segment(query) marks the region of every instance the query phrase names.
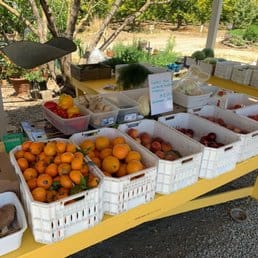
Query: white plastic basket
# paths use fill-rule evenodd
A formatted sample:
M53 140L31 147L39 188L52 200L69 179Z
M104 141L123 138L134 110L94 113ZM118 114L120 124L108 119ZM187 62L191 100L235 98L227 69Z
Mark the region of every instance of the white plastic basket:
M213 75L215 71L215 66L216 66L215 64L211 64L201 61L200 60L199 66L201 71L206 73L210 75Z
M173 101L174 103L187 108L188 109L194 108L201 107L207 104L208 103L211 96L214 92L216 87L209 86L205 84L201 85L202 90L203 88L204 94L195 96L192 96L184 94L176 90L173 90Z
M95 188L81 192L51 203L43 203L34 200L21 171L14 156L15 151L21 149L21 146L18 146L10 152L10 159L20 180L20 188L22 199L27 214L28 221L30 225L35 241L42 243L48 244L62 240L74 234L92 227L100 222L103 217L103 205L102 201L103 197L103 182L100 182L98 186ZM91 171L101 179L101 176L94 166L90 166Z
M1 207L7 204L11 204L15 206L16 210L16 217L18 224L20 228L19 230L11 234L4 237L0 238L0 247L1 245L0 252L0 256L1 256L17 249L21 246L22 238L23 234L27 227L27 224L25 214L22 206L17 196L12 192L3 192L5 193L0 193L0 207Z
M94 140L99 136L107 136L111 139L117 136L123 136L128 144L132 149L137 151L141 154L143 163L147 168L136 173L131 174L123 177L118 178L108 177L101 172L104 177L104 195L103 200L104 208L104 212L108 214L114 215L128 210L137 206L148 202L154 199L155 193L156 184L157 168L158 159L153 156L142 147L133 140L127 135L116 129L112 128L101 128L101 129L84 132L75 134L70 137L71 141L78 145L86 138Z
M176 130L172 130L166 126L154 120L145 119L140 121L139 121L121 125L117 128L120 130L125 133L126 133L129 128L133 128L137 129L140 133L145 132L149 133L153 137L159 137L170 143L173 147L174 150L179 151L182 157L176 160L172 161L165 160L163 159L159 159L158 169L157 176L157 181L156 192L163 194L168 194L176 191L185 187L193 184L197 182L199 175L203 149L202 145L177 132ZM148 150L152 155L157 156Z
M206 135L211 132L216 133L218 141L224 144L224 146L218 148L204 147L201 166L200 173L200 178L213 178L228 171L232 169L236 166L238 159L240 149L240 140L239 136L229 130L228 130L205 119L203 119L195 115L188 113L178 113L178 114L161 117L159 119L160 122L170 127L175 128L183 128L192 129L195 134L193 139L199 141L202 136Z
M77 106L79 107L81 116L73 118L65 119L52 112L52 111L46 108L43 103L42 107L43 113L46 119L55 127L60 131L66 135L70 135L77 132L83 131L88 129L88 127L90 119L90 115L89 111L85 108L83 106L79 105Z
M253 70L252 76L250 80L250 85L256 87L258 87L258 65L256 69L257 70Z
M235 105L240 105L239 109L246 106L258 104L258 99L254 97L245 94L237 93L232 93L227 95L226 100L224 107L227 109L237 109L239 108L234 108Z
M254 122L258 123L258 120L256 120L252 118L249 117L252 116L258 116L258 104L255 105L247 106L246 107L234 110L235 113L240 115L247 119L249 121L253 121L251 122L256 121Z
M240 149L238 160L240 162L252 157L258 154L258 123L257 123L253 121L248 121L237 114L228 110L226 110L213 106L204 106L203 108L194 111L194 114L196 114L203 117L210 118L208 117L215 118L221 118L227 125L231 125L235 128L239 128L239 129L248 131L250 133L244 134L238 134L241 140L241 144Z
M231 77L231 80L235 82L240 84L249 85L251 78L253 70L249 68L249 65L240 65L238 66L234 66L233 69Z
M230 79L231 79L233 68L235 66L240 64L239 62L231 61L225 61L221 62L217 62L214 74L217 77L229 80Z

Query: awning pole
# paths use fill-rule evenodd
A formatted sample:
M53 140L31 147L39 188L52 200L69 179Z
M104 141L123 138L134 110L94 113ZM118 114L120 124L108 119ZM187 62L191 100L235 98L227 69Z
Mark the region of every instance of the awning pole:
M216 42L216 38L219 24L221 12L222 10L222 4L223 0L213 0L212 8L212 12L209 26L208 30L208 34L206 44L206 48L210 48L214 49L215 44Z

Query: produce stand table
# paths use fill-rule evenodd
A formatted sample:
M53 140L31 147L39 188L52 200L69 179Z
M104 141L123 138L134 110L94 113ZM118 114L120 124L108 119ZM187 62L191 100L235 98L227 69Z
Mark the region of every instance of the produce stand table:
M89 229L76 234L61 241L47 245L40 244L35 242L29 229L24 234L21 247L17 250L1 257L47 257L50 255L54 257L64 257L70 255L120 233L137 226L145 222L205 207L249 196L258 199L258 177L253 185L235 190L213 195L206 196L195 199L209 192L258 169L258 155L243 162L237 164L236 168L213 179L201 179L195 184L168 195L164 195L156 194L154 200L148 203L139 206L119 215L111 216L105 215L103 220L97 225ZM212 77L210 82L218 86L249 94L258 97L258 89L236 84L228 81ZM95 83L101 88L103 84L107 84L107 80L100 80ZM82 87L80 90L84 91Z

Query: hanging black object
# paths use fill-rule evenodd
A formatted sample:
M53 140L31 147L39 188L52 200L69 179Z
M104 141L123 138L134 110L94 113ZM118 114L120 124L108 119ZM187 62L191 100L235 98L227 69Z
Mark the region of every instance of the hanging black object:
M14 63L18 66L26 69L30 69L44 64L55 59L62 57L70 53L75 51L77 47L73 41L69 39L62 37L56 37L44 43L41 43L29 41L20 41L14 42L8 45L1 49L2 52Z

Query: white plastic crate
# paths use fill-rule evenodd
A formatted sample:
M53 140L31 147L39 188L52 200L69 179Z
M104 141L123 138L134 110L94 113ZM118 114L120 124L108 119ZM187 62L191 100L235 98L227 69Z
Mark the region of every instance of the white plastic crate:
M245 94L237 93L231 93L227 95L224 107L227 109L232 109L230 110L239 109L236 107L235 109L234 106L239 105L239 108L242 108L246 106L258 104L258 99L254 97Z
M201 61L200 60L199 66L201 71L206 73L210 75L213 75L215 71L215 66L216 66L215 64L211 64Z
M238 159L240 148L240 139L238 135L228 130L205 119L203 119L195 115L188 113L178 113L178 114L161 117L159 119L160 122L165 124L170 127L175 128L183 128L192 129L194 132L194 140L199 141L202 136L206 135L211 132L214 132L217 136L218 141L224 144L224 146L217 148L213 148L204 146L201 167L199 176L202 178L213 178L228 171L232 169L236 166Z
M87 130L88 128L89 123L90 119L90 115L89 111L85 108L83 106L79 105L78 106L82 115L78 117L73 118L65 119L59 116L44 106L44 102L42 106L44 117L55 127L60 131L66 135L70 135L74 133Z
M251 116L257 116L258 118L258 104L255 105L247 106L246 107L234 110L234 112L242 116L248 120L249 121L254 121L258 123L258 120L256 120L252 118L248 117Z
M102 179L97 187L72 195L51 203L43 203L34 200L21 171L17 163L14 155L15 151L20 150L22 146L18 146L10 152L10 159L20 180L20 189L23 203L26 213L35 241L42 243L48 244L62 240L74 234L92 227L100 222L103 217L103 184ZM90 170L101 179L101 175L94 166L89 166Z
M146 86L146 88L142 88L131 90L121 91L121 93L125 95L129 98L135 101L138 101L139 98L144 95L149 95L149 90Z
M213 106L204 106L203 108L194 111L194 114L196 114L203 117L210 118L218 118L222 119L225 123L225 124L234 126L234 128L238 128L242 130L243 130L250 132L246 134L242 134L238 133L239 136L241 140L240 150L238 160L240 162L252 157L258 154L258 123L257 123L253 121L248 121L237 114L228 110L226 110Z
M185 62L187 66L193 66L198 64L198 60L197 60L194 58L190 57L186 57L186 62Z
M256 87L258 87L258 67L257 65L255 70L254 68L250 81L250 85Z
M225 61L221 62L217 62L214 74L217 77L229 80L230 79L231 79L233 68L236 65L240 65L240 62L230 61Z
M234 66L232 71L231 80L235 82L240 84L249 85L251 79L252 73L253 72L252 69L250 69L249 65L240 65L238 66Z
M137 206L148 202L154 199L155 193L156 184L157 168L158 159L156 158L147 151L143 147L138 144L127 135L116 129L112 128L101 128L101 129L84 132L75 134L70 137L71 141L78 145L86 138L94 140L99 136L106 136L111 139L117 136L123 136L128 144L132 149L137 151L141 154L143 162L146 168L138 172L118 178L104 176L104 174L100 171L104 177L104 198L103 196L104 211L105 213L113 215L121 213L126 211Z
M214 92L216 87L209 86L205 84L204 83L201 87L203 90L204 94L195 96L192 96L184 94L176 90L173 90L173 101L174 103L187 108L188 109L199 107L201 107L207 104L208 103L211 96Z
M145 132L149 133L153 137L159 137L172 145L174 150L179 151L182 157L176 160L172 161L161 159L159 159L157 174L157 181L156 192L163 194L168 194L193 184L197 182L199 175L203 148L201 144L194 141L177 132L176 130L172 130L166 126L154 120L145 119L140 121L123 124L118 127L118 129L125 133L126 133L129 128L133 128L137 129L140 133ZM148 150L146 150L156 157L158 156Z
M106 99L111 103L118 108L117 123L122 123L136 120L138 119L139 111L139 103L134 100L128 97L120 92L115 92L117 93L110 93L101 94L101 96L105 99Z
M0 207L1 207L7 204L11 204L15 206L16 210L16 217L18 224L20 228L19 230L4 237L0 238L0 247L1 245L0 252L0 256L1 256L17 249L21 246L22 238L24 232L27 228L27 224L25 214L22 206L17 196L12 192L3 192L5 193L0 193Z

